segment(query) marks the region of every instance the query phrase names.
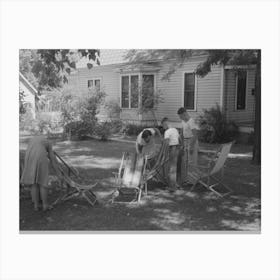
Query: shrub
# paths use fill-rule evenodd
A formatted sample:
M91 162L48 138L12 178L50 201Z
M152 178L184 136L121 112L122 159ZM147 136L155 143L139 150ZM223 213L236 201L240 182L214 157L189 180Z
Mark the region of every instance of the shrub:
M199 115L199 122L200 126L199 139L200 141L210 143L223 143L235 139L238 133L238 129L237 125L233 122L227 122L225 114L220 109L219 105L215 105L217 106L210 109L203 109L203 115Z
M94 125L91 124L87 122L81 121L73 121L64 126L64 137L69 137L67 138L71 139L74 137L75 137L80 140L84 140L85 139L87 135L92 135L93 133Z
M147 126L145 126L137 124L126 124L124 129L123 132L125 135L130 136L135 136L139 134L143 129L147 128Z
M100 140L105 141L107 141L110 136L111 136L112 132L112 123L110 122L101 122L96 124L94 130L94 134L100 138Z
M31 131L34 126L36 126L36 121L33 117L32 113L31 108L25 108L25 112L21 114L20 113L20 118L19 127L20 131Z
M123 122L120 120L112 120L111 122L110 120L111 132L113 134L114 134L118 133L123 132L124 126Z
M74 136L81 140L85 138L85 136L93 134L97 125L97 115L103 102L105 97L105 93L100 91L95 92L91 92L87 97L78 97L71 93L66 92L62 97L61 102L62 118L62 122L64 127L64 135L67 135L70 140L72 136Z
M120 117L121 107L120 109L119 101L114 99L110 99L105 103L105 107L107 115L109 119L119 119Z

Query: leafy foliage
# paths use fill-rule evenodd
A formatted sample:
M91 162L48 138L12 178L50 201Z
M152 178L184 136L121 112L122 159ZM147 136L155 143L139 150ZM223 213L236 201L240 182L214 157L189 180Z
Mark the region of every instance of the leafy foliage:
M64 133L70 137L76 136L80 139L84 138L86 135L90 135L94 133L95 128L97 124L97 114L99 113L100 107L104 102L105 96L105 92L101 91L90 92L88 96L82 98L74 94L70 91L64 92L61 97L61 108L62 124L64 128Z
M107 122L101 122L96 124L94 130L94 134L100 138L100 140L104 141L108 140L109 137L112 133L112 124L113 123L105 121Z
M120 118L120 114L121 110L119 103L120 103L119 100L113 99L109 99L105 104L105 108L109 119L118 119Z
M237 125L233 122L227 122L225 114L220 109L219 105L215 105L217 106L203 111L203 115L199 115L199 120L200 128L199 137L201 141L209 143L222 143L234 140L238 133L238 129Z
M40 91L44 89L58 88L68 81L68 76L72 70L76 68L76 64L82 57L86 57L88 60L88 68L90 68L95 64L100 64L99 57L99 49L82 49L78 50L62 49L44 49L34 50L22 49L19 54L20 62L20 70L29 81Z

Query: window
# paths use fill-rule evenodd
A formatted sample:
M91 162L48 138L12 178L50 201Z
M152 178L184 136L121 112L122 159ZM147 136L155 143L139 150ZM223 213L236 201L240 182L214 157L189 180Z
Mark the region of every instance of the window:
M129 76L122 76L121 79L121 107L124 108L129 108Z
M131 108L131 109L140 107L139 106L139 93L140 75L126 75L121 77L121 107L124 108ZM154 95L154 85L155 83L153 74L143 74L142 77L142 104L149 108L153 108L153 98L147 98Z
M93 80L88 80L88 89L92 89L95 88L95 90L100 91L101 83L101 79L95 79Z
M187 109L191 110L195 110L195 74L193 73L185 73L184 76L184 107Z
M131 79L130 87L131 97L131 102L130 107L133 108L138 108L139 98L139 89L138 82L139 84L139 79L138 75L134 75L130 77Z
M247 79L247 71L238 71L236 81L236 110L244 110L246 107L246 97Z
M88 88L92 88L93 86L93 80L88 80Z
M153 98L154 94L154 76L153 74L151 75L143 75L142 78L142 105L146 107L147 108L153 108L154 104Z
M100 91L101 80L99 79L95 79L94 81L95 89L98 91Z
M138 108L139 104L139 76L137 75L128 75L126 76L122 76L121 79L121 107L124 108Z

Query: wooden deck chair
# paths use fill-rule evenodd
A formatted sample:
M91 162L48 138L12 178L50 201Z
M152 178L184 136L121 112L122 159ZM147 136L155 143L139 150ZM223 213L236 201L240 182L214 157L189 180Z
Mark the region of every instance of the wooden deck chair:
M61 201L65 201L70 199L71 198L80 196L86 199L88 203L92 206L97 202L97 197L93 191L93 188L99 183L97 182L96 182L92 185L83 185L75 182L71 177L72 174L76 177L74 178L79 178L78 173L79 172L72 167L71 167L55 152L54 154L59 161L58 162L58 166L60 174L62 178L61 185L61 189L66 188L66 192L65 193L61 192L60 196L58 198L53 204L54 205Z
M145 180L146 194L147 192L147 182L150 180L154 180L158 182L160 182L166 185L168 184L167 175L164 171L166 169L164 168L165 164L168 164L169 156L169 145L167 141L163 141L163 142L156 160L154 164L155 165L150 166L146 169L145 176Z
M190 170L189 168L188 176L189 180L193 183L191 190L192 191L198 183L199 183L209 190L213 192L219 196L219 197L223 197L231 193L233 191L223 183L223 179L224 165L229 153L232 146L234 142L231 142L221 145L220 149L210 158L208 158L208 162L207 166L203 165L197 165L189 164ZM217 186L222 186L227 192L221 192L217 190Z
M142 190L145 182L143 179L143 173L145 172L146 164L146 157L144 157L135 153L127 153L127 152L123 154L119 170L115 175L115 182L117 189L112 195L112 203L116 201L117 202L138 202L141 200ZM127 198L131 197L132 194L132 200L128 201L122 201L120 200L122 197Z

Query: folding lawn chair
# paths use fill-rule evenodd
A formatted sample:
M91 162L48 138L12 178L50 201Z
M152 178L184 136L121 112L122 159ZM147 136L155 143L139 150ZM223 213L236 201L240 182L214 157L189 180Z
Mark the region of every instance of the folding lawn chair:
M143 178L143 173L145 172L147 159L144 157L135 153L127 153L127 152L123 154L118 173L114 173L115 177L115 182L117 189L112 195L112 202L139 202L141 198L143 186L146 184ZM123 197L126 201L120 201ZM126 200L129 199L129 201Z
M71 174L75 176L77 178L79 178L78 171L72 167L70 167L55 151L54 153L55 155L58 160L58 167L62 178L61 187L65 186L66 188L66 193L61 193L57 200L52 204L54 205L61 201L65 201L68 200L73 197L80 197L78 196L85 198L92 207L97 202L97 198L94 192L93 193L93 189L97 184L99 182L96 182L92 185L84 185L77 183L71 178Z
M229 153L232 146L233 142L222 144L220 148L212 157L208 158L208 165L197 165L189 164L190 170L189 168L188 177L193 184L191 191L195 188L195 186L199 183L206 188L221 197L223 197L231 193L233 191L222 182L224 173L224 165ZM217 186L222 186L227 192L221 192L217 190Z

